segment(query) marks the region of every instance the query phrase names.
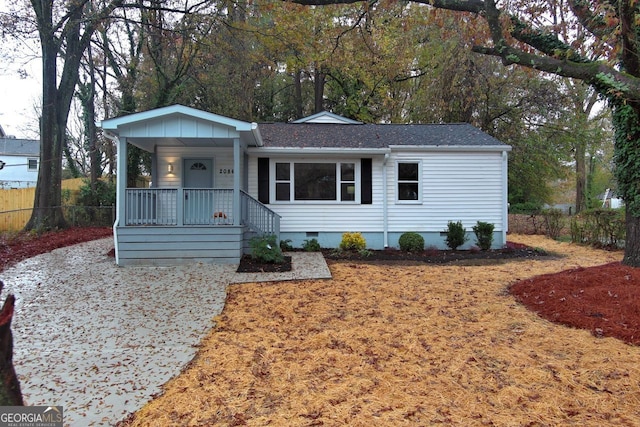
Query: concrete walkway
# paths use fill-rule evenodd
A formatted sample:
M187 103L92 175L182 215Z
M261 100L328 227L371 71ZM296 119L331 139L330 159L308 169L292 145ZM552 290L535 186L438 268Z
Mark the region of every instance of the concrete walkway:
M275 274L235 273L236 265L214 265L197 263L174 267L117 267L107 253L113 246L113 240L108 238L59 249L24 261L0 273L0 278L5 284L2 300L10 293L15 293L17 301L12 327L14 338L14 364L19 377L26 405L63 405L65 426L112 426L129 414L139 409L161 390L160 386L176 375L195 355L199 342L213 326L212 318L220 313L224 307L227 283L324 278L332 277L321 253L293 253L293 268L292 272Z

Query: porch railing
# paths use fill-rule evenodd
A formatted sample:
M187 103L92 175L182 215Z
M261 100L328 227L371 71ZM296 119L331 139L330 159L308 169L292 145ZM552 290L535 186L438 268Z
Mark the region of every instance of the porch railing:
M280 231L280 216L272 210L243 191L240 191L241 198L242 224L248 226L251 230L261 234L273 234L279 237Z
M125 199L125 225L178 225L177 205L178 189L157 189L127 189Z
M149 189L127 189L125 199L125 216L124 220L126 225L173 225L177 226L206 225L218 226L234 224L234 191L230 189L185 189L181 188L173 189L147 188ZM280 219L279 215L241 190L240 195L240 224L245 225L253 231L263 234L274 234L279 235L280 225Z

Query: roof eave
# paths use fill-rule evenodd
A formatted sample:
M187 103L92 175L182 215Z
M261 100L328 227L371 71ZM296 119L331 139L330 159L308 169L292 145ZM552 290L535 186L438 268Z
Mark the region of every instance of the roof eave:
M343 155L347 154L352 155L385 155L391 151L387 148L346 148L324 147L257 147L253 148L248 148L247 152L251 154L272 154L295 155L324 154L323 155L331 154L334 155Z
M192 118L216 123L234 128L237 131L252 131L255 123L250 123L215 114L177 104L146 111L133 113L128 115L103 120L100 124L101 128L116 134L119 132L119 128L141 122L160 119L177 114Z
M389 145L389 148L394 151L408 151L406 150L415 151L467 151L490 152L495 152L512 151L512 146L505 144L500 145Z

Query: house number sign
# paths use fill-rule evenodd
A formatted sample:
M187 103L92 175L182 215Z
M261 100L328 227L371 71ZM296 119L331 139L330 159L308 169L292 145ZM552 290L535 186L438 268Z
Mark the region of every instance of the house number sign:
M234 173L234 169L232 168L220 168L219 171L219 173L225 175L229 174L233 174Z

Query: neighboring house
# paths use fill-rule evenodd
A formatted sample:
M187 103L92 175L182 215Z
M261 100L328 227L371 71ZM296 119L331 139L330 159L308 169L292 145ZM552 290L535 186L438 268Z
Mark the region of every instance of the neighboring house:
M507 154L511 147L467 124L417 125L364 124L325 112L291 123L248 123L182 106L177 105L102 121L103 131L118 142L117 220L114 226L116 261L119 265L142 264L164 264L192 260L236 263L247 248L247 240L257 233L274 234L298 247L306 240L315 239L324 247L337 247L344 232L362 232L370 249L397 247L400 234L409 231L419 232L425 239L427 246L446 248L444 231L449 221L462 221L471 238L466 248L473 244L472 228L478 220L495 224L494 247L502 247L506 242L507 218ZM154 189L126 189L127 142L152 153L152 180Z
M0 165L3 165L0 171L0 189L35 187L37 180L40 150L40 142L36 140L19 139L4 136L0 138Z
M624 206L624 200L618 196L614 190L607 188L604 194L597 195L598 199L602 200L602 208L607 208L618 209Z

